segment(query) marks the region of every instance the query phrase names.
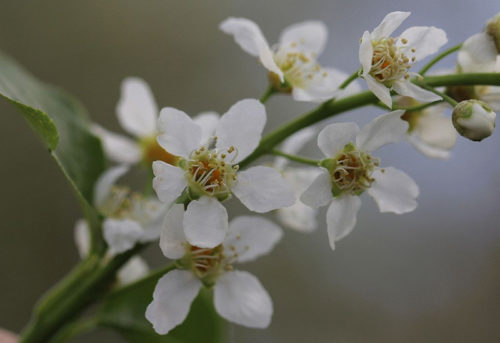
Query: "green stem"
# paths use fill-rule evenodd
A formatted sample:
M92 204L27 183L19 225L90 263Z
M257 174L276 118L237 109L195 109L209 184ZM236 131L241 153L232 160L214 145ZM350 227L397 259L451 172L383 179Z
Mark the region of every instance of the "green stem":
M261 96L260 101L260 102L264 104L276 91L272 84L270 84L263 95Z
M462 44L459 44L445 51L437 56L433 59L420 70L419 74L423 76L428 70L441 60L452 53L459 50L462 46Z
M71 339L79 335L95 330L99 325L97 318L86 318L71 323L67 325L57 332L57 333L48 343L62 343L67 342Z
M344 112L368 105L375 104L378 100L369 90L337 100L333 99L325 102L315 109L287 123L263 137L259 145L252 153L239 163L240 167L243 168L263 155L272 151L272 149L289 136L301 129L338 114ZM424 77L423 80L414 80L415 84L435 87L453 85L495 85L500 86L500 73L467 73L465 74L454 74Z
M449 96L427 85L421 84L420 86L425 89L433 93L442 97L444 101L448 102L448 103L454 107L459 103Z
M286 153L276 149L272 149L272 154L284 157L292 161L298 162L299 163L306 164L314 166L318 166L320 162L321 161L306 158L299 156Z
M78 314L88 305L100 295L102 291L111 285L114 280L115 273L125 264L128 259L142 249L145 245L138 245L133 249L114 257L110 260L106 262L102 259L94 255L81 262L71 273L50 291L34 310L32 319L21 335L19 343L47 342L57 331Z
M420 111L426 108L434 106L443 102L443 100L438 100L438 101L427 103L409 107L401 107L395 106L391 109L380 101L375 104L378 107L382 109L391 111L392 110L404 110L408 112L413 112Z
M351 82L357 79L361 70L361 68L360 68L357 70L348 77L339 87L339 89L343 89L347 87Z

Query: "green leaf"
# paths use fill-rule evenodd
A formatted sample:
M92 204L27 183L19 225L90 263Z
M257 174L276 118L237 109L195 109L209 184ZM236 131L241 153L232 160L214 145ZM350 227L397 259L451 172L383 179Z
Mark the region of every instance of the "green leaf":
M19 109L32 128L41 136L42 140L78 194L88 203L92 203L93 186L98 176L105 170L105 160L100 141L89 130L89 122L86 111L76 99L63 91L43 83L32 76L13 60L0 52L0 95L6 99Z
M221 343L222 321L214 310L210 292L203 289L193 303L189 314L184 323L174 329L167 335L159 335L155 333L151 325L145 318L146 308L152 300L153 291L159 278L164 275L165 271L160 271L110 294L104 301L102 307L98 310L97 319L100 326L116 330L132 343L197 343L201 342L208 343Z

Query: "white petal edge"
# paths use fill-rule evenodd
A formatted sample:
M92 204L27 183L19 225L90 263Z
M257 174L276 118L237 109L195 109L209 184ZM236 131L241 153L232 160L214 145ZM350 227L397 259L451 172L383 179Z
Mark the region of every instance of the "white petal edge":
M326 157L330 158L334 157L337 153L343 149L346 144L353 141L356 135L359 131L359 128L357 124L352 122L348 122L346 123L334 123L327 126L320 131L317 142L319 147L322 152Z
M168 206L179 196L187 185L183 170L181 168L173 166L162 161L154 161L152 166L154 177L152 183L153 183L153 187L159 199Z
M438 101L442 99L442 97L432 92L426 90L416 85L408 80L400 80L392 83L392 87L398 94L411 97L420 102L428 103L431 102Z
M383 103L390 108L392 108L392 100L390 92L390 89L388 88L383 84L375 80L371 75L368 74L363 76L363 77L367 83L367 85L370 91Z
M231 322L248 327L255 328L266 328L270 324L273 311L273 305L270 297L257 278L248 272L240 271L232 271L224 274L219 277L214 288L214 302L216 310L222 317Z
M371 34L367 31L365 31L362 37L359 52L359 60L362 66L362 74L364 78L371 71L373 55L373 47L371 39Z
M200 147L201 143L202 131L201 127L197 124L184 112L170 107L166 107L161 110L158 125L160 134L157 138L158 143L168 152L177 156L188 157L192 151Z
M114 133L103 128L95 124L91 126L92 132L101 139L104 151L107 157L111 160L120 164L133 164L138 163L141 159L141 152L140 148L136 142L126 136Z
M370 196L375 200L379 208L380 212L390 212L400 214L413 211L417 206L416 198L419 196L419 190L417 184L405 173L392 167L375 170L372 176L375 180L367 191Z
M261 166L256 166L240 172L238 174L236 183L232 189L233 193L249 210L260 213L264 213L276 209L293 205L295 202L295 198L293 190L291 187L274 168Z
M133 256L123 267L118 270L117 275L117 279L121 287L132 283L146 276L149 272L149 268L147 264L144 259L139 256Z
M323 50L326 44L328 37L328 28L322 21L306 21L304 22L298 23L291 25L284 29L280 36L280 47L292 47L293 49L297 49L303 52L310 52L315 53L317 57Z
M444 30L435 27L419 26L410 27L401 34L398 43L408 49L415 49L413 55L416 59L416 61L420 61L426 57L439 51L440 48L447 43L447 36ZM403 45L401 42L402 39L406 39L408 43Z
M327 211L326 217L327 225L327 230L329 239L329 243L332 250L335 250L335 242L343 238L353 230L356 224L357 218L357 214L361 205L361 201L359 196L343 195L332 201Z
M202 131L201 140L201 144L204 145L209 143L209 139L215 135L216 128L220 117L218 113L213 111L204 112L200 113L193 118L194 122L201 127Z
M464 42L458 53L458 63L464 73L477 72L498 72L495 67L498 53L494 42L490 35L485 32L481 32L470 37Z
M146 137L154 135L156 132L158 109L152 93L147 83L142 79L134 77L129 77L122 82L120 99L117 105L117 116L121 126L129 133L137 137Z
M255 99L245 99L239 101L230 108L221 118L217 126L216 133L217 138L216 147L221 151L233 146L237 149L231 154L227 153L229 161L234 157L233 163L237 163L242 160L255 150L259 143L266 121L266 111L264 105Z
M322 207L329 203L333 198L331 189L332 189L331 177L328 171L322 170L321 174L317 176L314 180L301 196L300 199L303 203L314 208Z
M228 255L235 254L235 258L238 263L248 262L256 259L261 256L269 253L277 243L281 240L283 233L280 227L271 221L259 216L240 216L233 219L229 225L229 232L223 243L224 249Z
M169 210L163 223L163 227L160 238L160 242L159 244L162 251L165 256L170 259L180 259L186 254L186 243L187 241L184 232L183 224L184 216L184 204L174 204Z
M88 225L85 219L80 219L75 223L74 234L74 239L77 250L81 259L84 259L88 254L90 250L90 235Z
M278 75L282 83L284 81L284 77L283 73L274 61L273 54L267 41L256 23L246 18L236 18L230 17L222 22L220 25L220 29L225 33L233 36L237 44L246 52L254 56L259 57L259 59L266 69Z
M166 334L172 329L183 322L187 317L192 302L199 292L202 285L201 281L196 278L192 272L181 270L173 270L160 278L155 288L153 295L153 300L148 306L146 310L146 317L148 321L152 323L155 331L159 334Z
M388 38L402 23L411 13L411 12L394 11L387 14L379 25L373 30L371 34L373 40L378 40L384 38Z
M133 248L140 238L143 233L143 230L139 223L130 219L116 219L106 218L103 223L103 235L111 253L121 253Z
M121 165L109 169L102 174L98 179L94 187L94 204L98 209L102 207L107 199L110 193L111 189L119 178L129 171L129 167L125 165Z
M377 117L368 124L363 127L356 137L356 144L358 148L364 151L370 152L390 143L396 143L404 139L408 128L408 122L401 119L401 114L402 116L405 110L397 110Z
M184 218L183 226L187 241L192 245L202 248L213 248L223 242L228 230L228 217L226 209L217 199L209 197L203 196L198 200L194 200L189 203Z

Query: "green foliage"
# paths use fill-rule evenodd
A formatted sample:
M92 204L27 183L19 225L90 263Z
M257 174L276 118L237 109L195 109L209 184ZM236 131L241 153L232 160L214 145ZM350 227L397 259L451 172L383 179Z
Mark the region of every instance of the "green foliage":
M202 290L193 303L189 314L184 323L174 329L167 335L159 335L155 333L151 325L145 318L146 308L152 300L152 294L158 279L164 275L164 271L160 271L112 293L104 301L96 316L99 326L115 329L132 343L196 343L200 342L209 343L221 343L222 321L213 308L211 296L207 290Z
M42 140L78 194L82 196L87 202L91 204L94 182L103 171L105 166L105 160L100 141L89 130L89 123L85 109L76 99L60 90L41 82L32 76L13 60L0 52L0 94L17 108L35 131L41 136Z

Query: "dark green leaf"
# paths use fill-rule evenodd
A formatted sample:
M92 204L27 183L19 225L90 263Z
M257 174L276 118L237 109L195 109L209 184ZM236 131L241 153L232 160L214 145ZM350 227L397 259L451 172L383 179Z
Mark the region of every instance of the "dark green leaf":
M145 312L148 305L152 300L152 294L158 280L165 273L159 271L139 281L113 293L105 299L103 305L98 311L97 318L101 326L116 330L132 343L197 343L201 342L208 343L221 343L222 321L213 308L211 296L207 290L202 290L193 303L189 314L184 323L174 329L167 335L159 335L154 332L151 325L145 318Z
M90 133L86 111L80 103L71 96L60 90L41 82L32 76L13 60L0 52L0 94L19 109L31 126L41 137L43 141L80 197L88 203L92 202L93 186L98 176L103 172L105 165L105 159L99 139Z

